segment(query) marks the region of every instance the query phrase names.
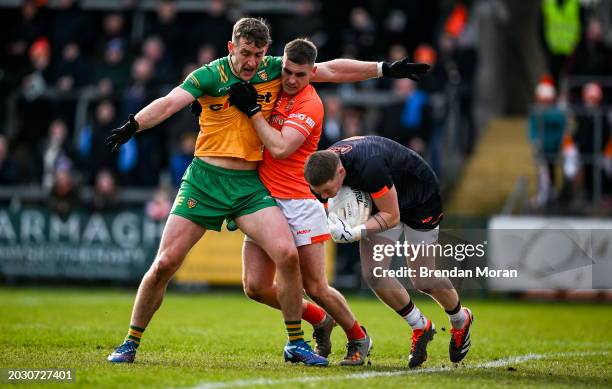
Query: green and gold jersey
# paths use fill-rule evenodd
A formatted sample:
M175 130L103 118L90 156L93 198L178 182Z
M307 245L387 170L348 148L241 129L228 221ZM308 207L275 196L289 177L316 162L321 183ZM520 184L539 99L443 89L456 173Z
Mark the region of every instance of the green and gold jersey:
M180 86L196 98L202 107L202 112L199 118L200 131L196 143L195 156L218 156L239 158L249 161L258 161L262 159L263 146L251 124L249 118L229 103L228 91L230 86L241 81L231 70L229 56L216 60L192 72ZM262 106L262 112L267 121L271 113L278 94L281 88L280 78L282 65L282 57L265 56L262 61L255 76L250 81L255 87L258 93L258 101Z

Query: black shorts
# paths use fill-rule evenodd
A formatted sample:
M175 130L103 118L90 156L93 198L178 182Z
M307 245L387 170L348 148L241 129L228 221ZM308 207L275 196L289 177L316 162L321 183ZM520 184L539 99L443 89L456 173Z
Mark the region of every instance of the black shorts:
M400 207L400 220L411 228L417 230L430 230L436 228L442 220L444 215L443 211L442 202L439 194L435 194L423 203L417 206L404 209Z

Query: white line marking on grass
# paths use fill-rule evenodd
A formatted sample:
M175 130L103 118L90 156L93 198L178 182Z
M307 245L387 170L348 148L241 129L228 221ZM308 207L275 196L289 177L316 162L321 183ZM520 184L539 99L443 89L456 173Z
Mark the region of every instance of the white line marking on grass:
M221 382L204 382L192 388L195 389L214 389L239 387L281 385L295 383L310 383L314 382L368 379L382 377L389 377L404 376L420 374L446 372L458 370L471 369L484 369L495 368L528 361L557 358L564 358L580 356L606 355L611 353L607 351L596 351L594 352L573 352L559 353L537 354L530 354L489 361L472 365L467 365L456 368L454 367L439 367L425 368L410 370L407 367L405 370L383 371L376 371L342 375L294 377L283 379L278 379L258 378L246 380L240 380Z

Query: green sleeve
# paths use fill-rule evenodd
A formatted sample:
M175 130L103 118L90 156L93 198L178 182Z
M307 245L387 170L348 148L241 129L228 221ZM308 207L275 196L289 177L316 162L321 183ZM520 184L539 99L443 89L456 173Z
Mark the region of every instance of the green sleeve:
M189 74L180 86L183 89L190 93L196 99L200 97L205 94L210 94L209 91L213 83L213 71L207 64Z

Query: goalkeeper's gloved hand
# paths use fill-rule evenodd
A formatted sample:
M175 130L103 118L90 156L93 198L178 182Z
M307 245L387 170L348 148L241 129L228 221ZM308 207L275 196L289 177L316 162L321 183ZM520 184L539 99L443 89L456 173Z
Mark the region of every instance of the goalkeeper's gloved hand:
M420 77L428 72L430 68L430 65L423 63L410 63L408 57L403 58L403 59L392 62L382 62L382 75L394 78L408 78L416 82L420 81Z
M190 110L193 115L199 118L200 115L202 111L202 107L198 100L194 100L190 105Z
M257 92L251 83L241 82L231 86L229 89L229 100L231 104L235 106L250 118L262 109L261 105L257 103Z
M349 243L354 242L359 240L365 236L365 226L364 224L354 227L350 227L347 222L336 215L337 214L330 213L328 217L328 224L333 241L337 243Z
M130 114L127 121L122 126L111 131L111 135L107 137L106 141L106 145L110 148L112 152L116 152L120 147L121 145L125 143L136 133L139 128L139 124L136 120L133 114Z

